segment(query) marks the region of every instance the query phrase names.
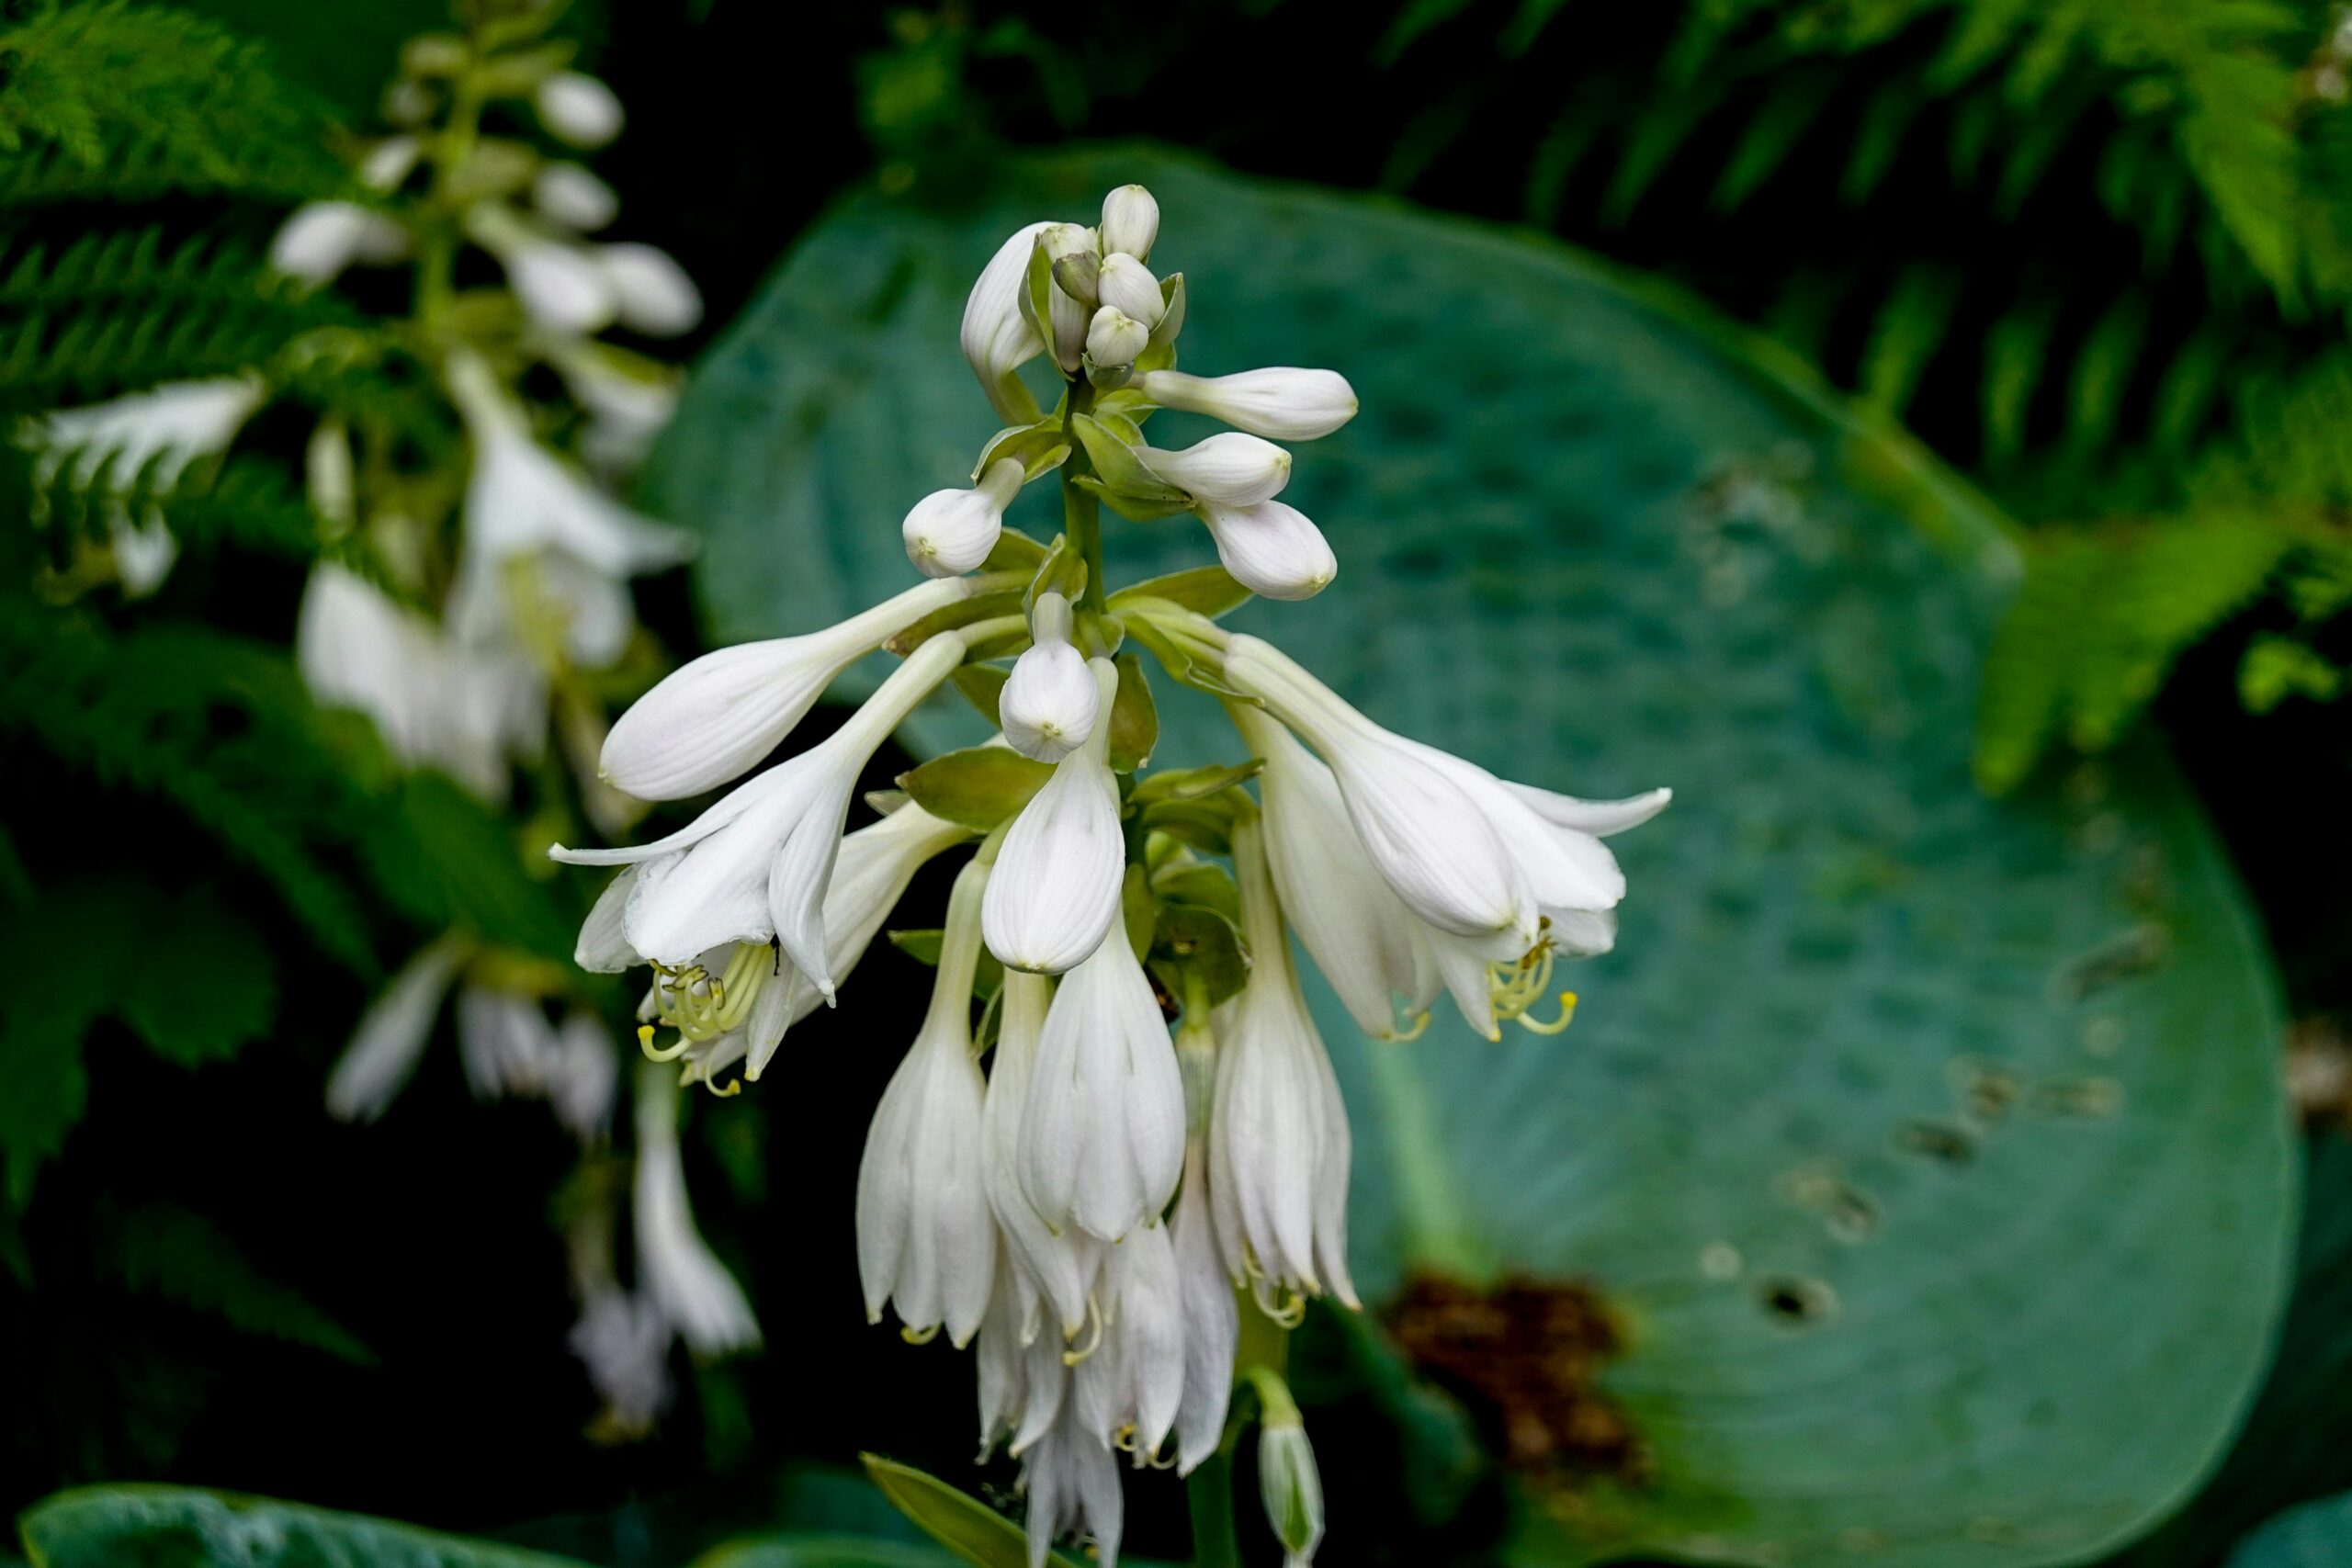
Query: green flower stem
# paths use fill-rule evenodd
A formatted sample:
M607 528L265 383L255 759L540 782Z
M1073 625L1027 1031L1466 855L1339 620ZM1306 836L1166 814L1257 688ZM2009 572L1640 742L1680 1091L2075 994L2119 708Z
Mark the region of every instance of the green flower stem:
M1083 377L1070 383L1065 404L1063 430L1070 453L1060 468L1067 536L1085 565L1088 573L1077 607L1098 617L1108 612L1102 548L1100 503L1096 496L1077 483L1078 479L1093 472L1083 444L1077 436L1074 422L1080 414L1090 413L1094 402L1094 388Z
M1192 1528L1194 1568L1240 1568L1241 1560L1234 1513L1233 1449L1228 1441L1203 1461L1185 1481Z

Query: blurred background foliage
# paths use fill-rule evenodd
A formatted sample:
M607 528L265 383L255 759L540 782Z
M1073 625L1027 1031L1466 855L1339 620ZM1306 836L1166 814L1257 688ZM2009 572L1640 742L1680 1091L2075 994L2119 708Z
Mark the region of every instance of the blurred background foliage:
M1571 0L1170 0L1148 6L767 7L746 0L580 0L562 26L629 106L633 131L602 164L637 229L679 254L723 327L805 228L857 181L955 210L1008 146L1136 134L1196 149L1246 172L1308 179L1549 231L1688 288L1906 427L2030 527L2025 583L1993 647L1976 714L1975 776L1996 793L2114 745L2154 713L2226 836L2287 972L2298 1089L2319 1129L2296 1302L2248 1435L2201 1498L2131 1560L2217 1562L2254 1520L2352 1483L2352 1342L2338 1124L2352 1115L2352 907L2333 870L2351 862L2343 695L2351 623L2352 228L2352 42L2342 6L2291 0L1689 0L1636 8ZM427 1074L384 1124L356 1134L321 1114L318 1086L360 1004L420 934L463 925L560 958L573 912L565 891L516 870L513 827L432 774L401 777L365 724L311 705L283 650L319 534L295 479L303 423L131 492L165 505L187 558L156 600L133 609L60 593L103 510L0 443L0 732L8 746L0 892L12 941L0 945L0 1402L10 1509L65 1484L130 1476L219 1483L513 1538L608 1563L672 1563L741 1529L891 1527L820 1469L880 1445L945 1466L967 1447L966 1385L945 1354L840 1333L857 1117L814 1137L789 1112L697 1118L689 1149L706 1232L733 1239L771 1353L695 1372L657 1438L616 1452L582 1439L594 1405L565 1348L561 1246L547 1220L571 1157L535 1107L469 1105L450 1073ZM446 20L439 0L10 1L0 8L0 420L254 363L303 330L365 320L365 296L296 295L264 276L263 251L291 205L348 193L338 145L368 126L401 40ZM1461 1422L1336 1325L1317 1320L1301 1354L1341 1407L1403 1415L1408 1462L1433 1466ZM682 581L641 592L647 621L673 649L701 642ZM870 1105L888 1054L831 1053L826 1096ZM2325 1506L2245 1544L2242 1561L2290 1562ZM1177 1501L1136 1487L1140 1540L1182 1540ZM916 1010L865 996L857 1033L902 1039ZM407 395L391 377L305 389L313 401ZM1336 1455L1395 1465L1390 1438L1362 1437Z

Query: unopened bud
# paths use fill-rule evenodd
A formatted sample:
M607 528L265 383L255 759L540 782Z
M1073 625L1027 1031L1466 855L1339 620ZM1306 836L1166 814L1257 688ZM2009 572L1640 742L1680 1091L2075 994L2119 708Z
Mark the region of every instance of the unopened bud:
M1105 253L1122 253L1145 261L1156 239L1160 219L1159 204L1148 189L1137 183L1115 188L1105 198L1101 227L1102 242Z
M1205 502L1230 507L1250 507L1271 499L1284 488L1292 471L1292 457L1285 449L1259 437L1236 432L1214 434L1190 447L1174 451L1143 447L1135 454L1154 475Z
M1285 1551L1285 1568L1307 1568L1326 1529L1323 1493L1312 1447L1295 1406L1278 1416L1271 1410L1260 1429L1259 1467L1261 1499L1272 1530Z
M1349 382L1332 370L1271 367L1214 378L1200 378L1170 370L1151 370L1136 379L1136 388L1151 401L1161 406L1206 414L1242 430L1276 440L1309 440L1329 434L1354 417L1358 402Z
M977 488L937 491L916 503L902 522L902 537L910 561L927 576L940 578L962 575L978 567L995 547L1001 531L1003 510L1018 493L1025 478L1022 463L1007 458L991 465Z
M1148 329L1159 324L1166 306L1158 280L1145 265L1129 254L1114 254L1103 259L1099 271L1098 292L1101 304L1117 309L1143 324Z
M1281 601L1296 601L1311 597L1335 579L1338 562L1317 525L1295 508L1271 499L1248 508L1204 504L1198 512L1212 533L1222 566L1239 582L1260 596Z
M533 96L541 122L551 134L569 144L585 149L599 148L616 138L625 120L621 104L609 86L596 78L576 72L565 71L553 73L539 84Z
M614 220L618 209L618 197L610 186L580 164L559 161L541 165L532 181L532 204L541 215L568 228L583 232L600 230Z
M650 336L675 336L692 330L702 320L703 303L699 291L674 258L657 247L637 242L600 245L594 254L609 283L622 326Z
M1070 641L1072 616L1068 600L1057 592L1040 593L1031 612L1033 646L1021 654L999 697L999 718L1007 741L1017 752L1039 761L1057 762L1085 743L1099 717L1100 694L1086 661Z
M1114 306L1105 306L1097 311L1090 323L1085 343L1086 355L1095 366L1103 367L1130 366L1149 344L1149 328Z

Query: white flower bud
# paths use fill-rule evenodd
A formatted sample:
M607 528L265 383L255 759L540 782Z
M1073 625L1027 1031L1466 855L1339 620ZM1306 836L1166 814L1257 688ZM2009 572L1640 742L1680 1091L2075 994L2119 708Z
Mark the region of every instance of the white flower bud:
M1136 449L1136 456L1153 474L1204 502L1227 507L1250 507L1272 499L1286 486L1294 463L1288 451L1259 437L1236 432L1215 434L1187 448L1173 451L1145 447Z
M962 575L978 568L995 547L1001 531L1003 511L1019 492L1026 475L1021 462L1006 457L990 466L977 488L936 491L917 502L902 522L902 536L910 560L927 576L941 578Z
M382 263L399 259L408 249L409 233L393 220L368 208L345 201L311 202L294 211L272 241L269 258L274 269L315 287L331 281L355 262Z
M1308 1568L1324 1533L1326 1517L1323 1493L1311 1443L1294 1406L1280 1418L1270 1414L1260 1428L1259 1462L1261 1495L1270 1527L1285 1551L1284 1568Z
M1302 601L1320 592L1337 574L1337 559L1318 528L1300 512L1278 501L1268 500L1248 508L1204 504L1198 513L1212 533L1222 565L1238 581L1262 597L1283 601Z
M533 178L532 204L545 218L583 233L599 230L610 223L618 212L618 197L610 186L580 164L560 161L543 164Z
M1046 349L1021 308L1028 267L1040 233L1055 226L1044 222L1029 224L1007 238L984 268L968 296L960 328L961 349L994 408L1008 423L1030 423L1040 416L1034 398L1017 378L1017 367Z
M1166 305L1159 284L1148 267L1130 254L1112 254L1101 265L1097 291L1099 304L1115 308L1149 329L1159 324Z
M1135 385L1150 401L1161 406L1206 414L1242 430L1276 440L1307 440L1328 435L1348 423L1357 412L1357 399L1344 378L1329 370L1272 367L1214 378L1200 378L1170 370L1153 370L1138 378Z
M1106 252L1129 255L1146 261L1157 237L1160 217L1159 204L1148 189L1137 183L1115 188L1105 197L1101 226L1102 243Z
M1120 829L1116 783L1107 762L1109 724L1097 722L1084 745L1057 762L1055 774L1027 803L1006 834L985 899L984 926L989 948L1010 968L1057 975L1071 969L1101 947L1118 919L1125 854ZM1116 669L1108 660L1093 660L1088 667L1097 687L1099 711L1107 712L1116 692Z
M389 137L378 143L362 160L358 172L362 182L372 189L382 192L394 190L405 182L418 163L423 146L414 135L401 134Z
M1085 347L1088 355L1096 367L1105 367L1128 366L1148 346L1149 328L1111 305L1098 310L1089 326Z
M621 325L648 336L677 336L692 330L702 320L703 303L699 291L677 262L667 253L648 243L626 243L599 246L593 254L607 278Z
M600 331L613 321L618 304L610 274L599 260L579 246L552 238L501 205L482 202L467 216L468 234L498 257L526 313L541 327L563 335L582 336Z
M583 73L567 71L551 74L539 84L534 99L541 122L551 134L569 144L585 149L599 148L617 137L625 119L619 99L604 82Z
M1041 593L1031 614L1034 645L1020 656L999 698L999 716L1005 738L1013 750L1038 761L1057 762L1085 742L1096 724L1101 704L1096 683L1085 660L1070 642L1071 615L1068 601L1060 593Z

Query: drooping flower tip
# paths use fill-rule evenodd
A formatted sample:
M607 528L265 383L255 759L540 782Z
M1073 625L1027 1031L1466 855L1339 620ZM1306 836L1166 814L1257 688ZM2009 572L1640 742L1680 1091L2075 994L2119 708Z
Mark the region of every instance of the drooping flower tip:
M332 200L305 204L290 216L272 241L268 257L273 269L316 288L333 281L353 264L382 265L401 259L408 252L409 232L382 214L350 201Z
M1221 565L1240 583L1261 597L1295 603L1314 596L1335 579L1338 570L1336 557L1319 528L1303 513L1279 501L1268 500L1248 506L1204 504L1199 511L1216 543Z
M910 562L927 576L940 578L959 576L978 569L993 550L1001 534L1004 510L1017 494L1025 478L1022 463L1007 457L991 466L975 488L936 491L915 504L902 522L902 536Z
M1038 221L1015 231L999 248L976 280L965 308L960 331L961 350L995 410L1010 423L1029 423L1040 417L1035 400L1015 374L1021 365L1046 348L1021 309L1027 272L1038 235L1053 225Z
M1058 593L1040 594L1032 612L1033 646L1021 654L999 697L999 719L1007 741L1017 752L1039 761L1057 762L1085 743L1099 717L1100 697L1094 676L1070 639L1071 614L1068 601Z
M1115 781L1107 761L1109 724L1098 721L1116 696L1116 670L1108 660L1088 661L1097 694L1098 719L1084 744L1057 761L1055 774L1023 808L1005 837L984 904L983 925L989 949L1007 966L1035 973L1059 974L1073 969L1102 945L1118 917L1125 857Z
M691 331L701 321L704 307L698 288L673 256L657 247L639 243L616 243L596 247L593 257L604 274L619 323L631 331L653 337L674 337Z
M1260 437L1236 431L1216 434L1181 451L1145 447L1136 449L1136 456L1153 474L1204 502L1226 507L1248 508L1272 499L1287 485L1294 463L1288 451Z
M1206 414L1241 430L1274 440L1313 440L1331 434L1351 421L1358 410L1358 401L1347 379L1331 370L1285 367L1270 367L1212 378L1201 378L1172 370L1152 370L1136 378L1135 385L1148 400L1161 406Z

